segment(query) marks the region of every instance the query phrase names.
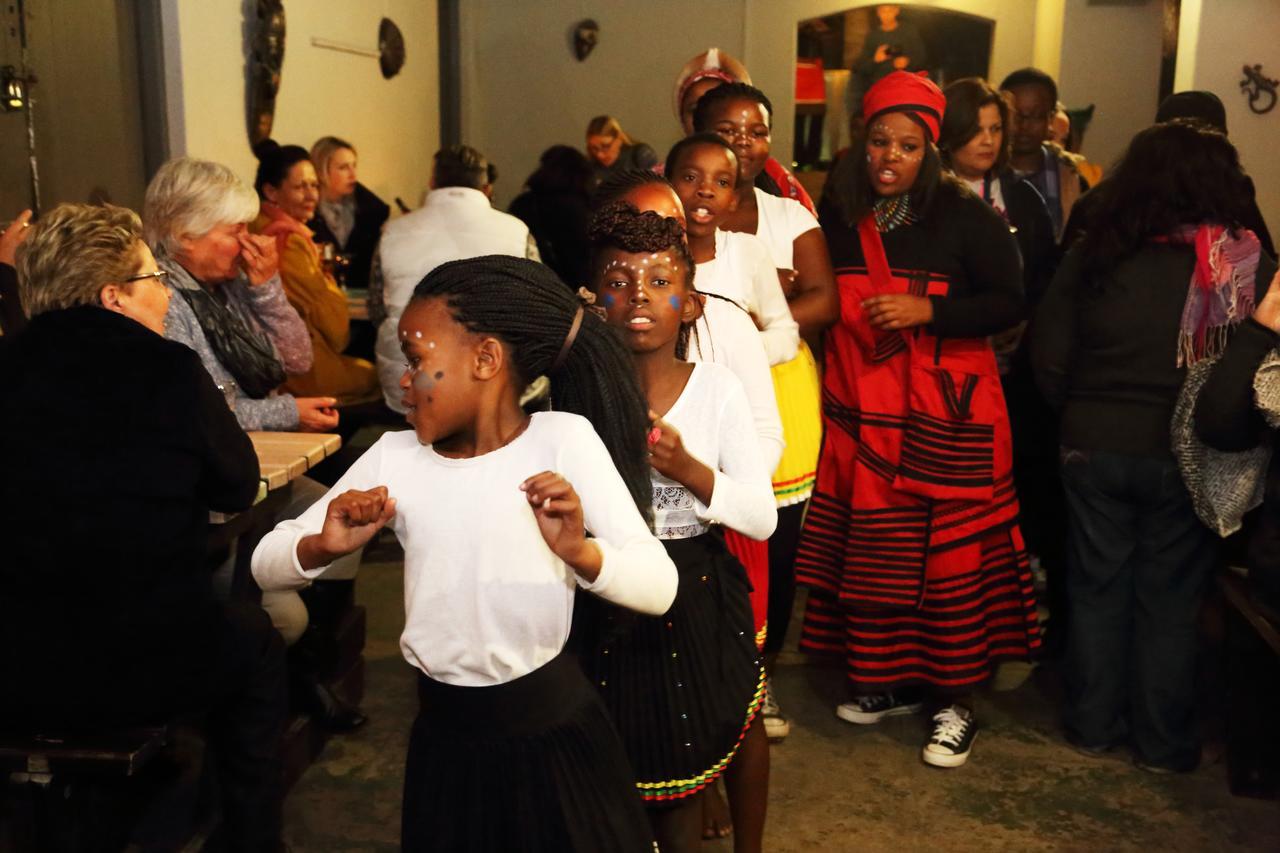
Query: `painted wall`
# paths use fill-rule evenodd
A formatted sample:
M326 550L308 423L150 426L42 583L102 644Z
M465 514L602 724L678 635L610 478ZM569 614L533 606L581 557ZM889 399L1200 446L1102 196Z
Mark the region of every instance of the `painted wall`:
M746 48L743 60L751 71L754 83L768 94L776 109L773 137L774 156L785 163L791 158L794 118L794 66L797 23L801 20L835 13L869 4L852 0L746 0ZM1038 3L1031 0L915 0L913 5L937 7L990 18L996 20L991 59L991 77L997 81L1010 71L1033 64Z
M1230 14L1222 14L1226 0L1183 0L1179 40L1178 66L1175 85L1176 90L1201 89L1214 92L1225 103L1229 136L1238 149L1244 166L1255 182L1259 206L1274 236L1280 232L1280 161L1276 156L1276 141L1280 136L1280 107L1264 115L1253 114L1240 87L1242 65L1262 64L1265 75L1280 78L1280 19L1275 0L1230 0Z
M1159 101L1163 3L1153 0L1137 5L1094 5L1085 0L1066 0L1058 79L1060 99L1072 108L1096 104L1094 116L1085 136L1082 152L1089 160L1108 168L1123 154L1132 136L1152 123Z
M65 201L107 200L133 208L140 205L145 184L142 150L142 122L138 97L137 40L129 0L46 0L28 4L27 27L30 65L39 79L32 91L43 208ZM0 223L30 204L26 113L0 113ZM17 14L6 2L4 34L0 38L0 64L20 66L20 42L9 26L16 27Z
M678 70L693 56L715 45L741 58L744 34L743 0L645 0L596 0L588 5L580 0L541 0L532 3L509 0L468 0L462 6L463 141L483 151L500 170L494 203L504 208L519 191L543 150L556 143L585 148L584 128L593 116L609 113L617 117L628 134L651 145L662 157L681 132L671 106L673 83ZM571 52L572 29L579 20L591 16L600 26L599 44L585 62L578 62ZM794 44L794 20L788 42Z
M357 3L346 0L310 0L286 3L287 37L284 64L272 135L279 143L309 146L322 135L339 135L358 148L360 180L389 202L398 195L412 207L418 203L430 177L431 158L439 144L437 11L435 0L383 0L379 3ZM225 163L251 181L256 167L247 137L245 95L245 10L253 5L239 0L165 0L166 60L172 154L184 153ZM378 23L384 15L397 23L405 38L407 60L399 76L384 81L376 59L318 48L310 44L313 36L376 49Z

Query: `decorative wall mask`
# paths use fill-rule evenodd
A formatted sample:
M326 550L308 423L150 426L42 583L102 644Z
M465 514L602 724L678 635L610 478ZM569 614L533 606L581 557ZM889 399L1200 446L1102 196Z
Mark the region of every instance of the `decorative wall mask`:
M1277 105L1277 88L1280 84L1280 80L1270 79L1263 74L1261 64L1255 64L1251 66L1246 65L1242 68L1245 77L1240 83L1241 90L1248 95L1248 104L1251 111L1257 114L1264 114L1270 111Z
M405 63L405 45L403 36L397 25L388 18L382 18L379 27L379 62L382 74L385 79L389 79L397 75Z
M255 16L250 25L251 43L248 63L249 135L251 146L271 136L276 98L280 86L285 46L286 26L282 0L255 0Z
M597 45L599 36L599 25L592 19L584 19L575 25L573 37L573 48L574 54L578 61L584 61Z

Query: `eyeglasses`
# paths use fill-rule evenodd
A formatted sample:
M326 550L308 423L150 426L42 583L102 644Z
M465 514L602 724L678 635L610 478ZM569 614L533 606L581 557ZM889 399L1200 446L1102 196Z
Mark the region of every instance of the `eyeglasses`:
M165 270L157 270L152 272L136 274L125 278L123 282L127 283L147 279L151 279L162 280L168 276L169 272Z

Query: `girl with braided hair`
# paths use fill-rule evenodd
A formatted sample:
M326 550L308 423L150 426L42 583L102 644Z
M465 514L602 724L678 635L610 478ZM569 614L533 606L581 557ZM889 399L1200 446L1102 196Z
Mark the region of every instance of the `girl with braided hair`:
M400 383L412 430L386 434L310 510L264 537L253 556L253 574L263 589L297 588L322 575L333 559L362 546L388 524L405 550L406 625L400 644L408 662L419 669L420 712L413 728L406 768L402 830L403 850L651 851L652 837L622 744L598 696L566 648L579 588L613 604L656 616L668 610L676 593L676 568L647 525L651 499L645 440L648 425L644 401L627 353L611 330L540 263L504 256L488 256L440 265L421 281L399 322L398 333L407 364ZM529 381L543 374L550 378L552 411L526 415L517 400Z
M702 298L693 288L694 264L680 222L618 201L597 212L590 233L594 249L592 265L596 302L630 349L653 426L648 436L653 494L654 530L678 569L680 580L674 603L661 617L617 618L605 604L594 636L586 637L582 661L614 717L630 757L662 851L697 851L702 839L701 792L724 772L731 797L742 804L735 847L739 852L760 850L767 800L768 746L758 714L763 697L763 669L755 643L746 572L724 545L721 526L761 541L773 532L777 518L767 467L743 387L730 370L714 362L686 362L691 330L702 309Z

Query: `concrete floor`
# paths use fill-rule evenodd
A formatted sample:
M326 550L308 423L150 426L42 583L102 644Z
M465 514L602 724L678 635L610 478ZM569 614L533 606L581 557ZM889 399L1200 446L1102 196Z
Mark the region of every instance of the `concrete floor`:
M772 749L772 774L766 850L773 851L1006 851L1280 851L1280 803L1231 797L1222 761L1210 755L1196 774L1156 777L1133 768L1124 756L1093 760L1065 747L1056 726L1056 680L1051 672L1039 672L1019 690L980 694L976 709L983 727L967 766L949 771L930 768L918 760L927 721L920 717L895 717L875 727L855 727L838 720L832 712L841 695L840 671L785 652L773 677L775 691L792 721L792 736ZM403 623L401 569L394 545L382 544L369 553L357 586L359 600L369 608L366 709L371 723L354 735L334 738L291 793L286 805L287 837L295 852L398 851L401 781L409 727L416 708L412 671L400 656L397 641ZM707 853L732 850L728 841L704 844Z

